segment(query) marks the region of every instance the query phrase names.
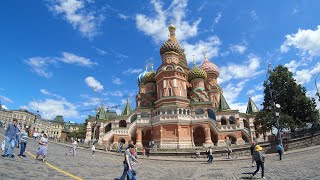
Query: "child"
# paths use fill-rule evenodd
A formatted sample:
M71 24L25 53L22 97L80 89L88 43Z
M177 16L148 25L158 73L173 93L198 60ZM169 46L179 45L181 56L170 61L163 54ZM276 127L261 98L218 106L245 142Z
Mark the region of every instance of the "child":
M95 148L95 144L93 144L92 147L92 156L94 156Z
M3 140L3 141L1 145L1 150L4 151L5 149L6 140Z
M142 150L142 155L145 156L146 154L146 148L144 146Z
M198 149L196 149L196 157L197 159L200 158L200 150Z

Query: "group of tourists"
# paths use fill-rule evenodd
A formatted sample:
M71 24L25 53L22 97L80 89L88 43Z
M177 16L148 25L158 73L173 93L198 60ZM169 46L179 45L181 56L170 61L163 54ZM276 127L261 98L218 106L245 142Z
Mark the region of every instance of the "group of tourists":
M5 132L5 139L2 143L2 149L4 150L4 154L0 156L5 157L14 158L14 149L15 147L19 148L20 146L20 153L17 155L21 158L22 158L26 157L25 153L26 151L28 138L28 134L25 129L22 125L18 125L17 119L14 118L12 123L9 124ZM48 140L47 134L43 133L40 136L39 145L37 150L37 154L36 159L40 158L39 157L39 156L43 156L43 160L44 162L47 154Z

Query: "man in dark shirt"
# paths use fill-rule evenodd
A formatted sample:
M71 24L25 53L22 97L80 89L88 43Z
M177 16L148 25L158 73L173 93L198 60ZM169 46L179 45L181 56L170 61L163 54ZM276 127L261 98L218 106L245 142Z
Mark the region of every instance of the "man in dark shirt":
M13 119L13 123L8 125L7 129L5 133L6 138L6 142L4 155L1 156L3 157L9 157L14 158L13 152L15 145L16 135L19 131L18 127L17 126L17 119ZM8 153L8 148L10 148L9 151Z
M254 153L256 145L256 143L257 142L253 141L251 146L250 149L251 154L252 158L252 167L256 166L254 164L255 161L254 158Z

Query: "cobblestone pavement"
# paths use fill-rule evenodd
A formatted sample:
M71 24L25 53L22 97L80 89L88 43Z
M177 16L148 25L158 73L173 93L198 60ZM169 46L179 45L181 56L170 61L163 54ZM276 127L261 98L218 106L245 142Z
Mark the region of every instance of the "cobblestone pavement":
M200 159L195 162L187 162L165 161L146 159L141 158L140 163L136 165L138 179L197 179L251 179L250 173L256 169L251 166L251 160L214 161L212 164L207 164L205 159ZM114 179L121 176L123 169L122 162L124 158L116 155L97 152L93 158L91 151L83 149L78 149L76 157L64 155L68 152L68 147L61 145L50 143L49 146L47 162L60 169L83 179ZM277 156L271 156L267 157L265 165L265 177L268 179L320 179L320 169L319 165L320 153L320 147L316 147L305 151L284 155L283 160L279 161ZM63 179L72 179L71 177L53 169L44 163L35 159L30 155L24 159L17 157L13 159L0 157L0 179L54 179L60 180ZM33 140L29 140L27 146L30 153L35 154L37 143ZM261 174L257 174L255 178L260 178ZM19 149L15 149L16 155Z

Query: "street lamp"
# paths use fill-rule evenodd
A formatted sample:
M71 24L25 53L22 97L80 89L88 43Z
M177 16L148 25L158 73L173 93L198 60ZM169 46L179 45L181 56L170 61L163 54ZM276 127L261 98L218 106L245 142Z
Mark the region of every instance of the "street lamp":
M320 74L320 73L318 73L315 78L315 85L316 89L317 93L316 91L316 97L317 95L319 99L318 99L320 102L320 94L318 88L317 82L317 78Z

